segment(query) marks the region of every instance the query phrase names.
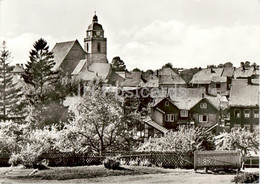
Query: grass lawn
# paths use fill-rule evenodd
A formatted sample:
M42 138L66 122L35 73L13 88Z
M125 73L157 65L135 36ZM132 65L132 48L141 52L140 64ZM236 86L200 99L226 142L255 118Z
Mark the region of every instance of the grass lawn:
M113 176L132 175L156 174L168 173L171 171L166 169L154 167L150 167L130 166L123 166L123 168L119 170L111 170L107 169L102 165L98 165L100 166L90 166L68 167L53 167L49 168L51 169L38 171L38 172L31 176L15 177L14 176L10 177L6 176L7 178L17 180L32 180L61 180L80 179L85 179L101 177Z

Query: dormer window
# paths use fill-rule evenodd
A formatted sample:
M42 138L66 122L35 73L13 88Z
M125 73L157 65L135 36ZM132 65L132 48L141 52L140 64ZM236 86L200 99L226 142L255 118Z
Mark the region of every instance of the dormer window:
M201 109L207 109L207 103L201 103L200 106Z
M169 106L169 101L165 101L165 106Z

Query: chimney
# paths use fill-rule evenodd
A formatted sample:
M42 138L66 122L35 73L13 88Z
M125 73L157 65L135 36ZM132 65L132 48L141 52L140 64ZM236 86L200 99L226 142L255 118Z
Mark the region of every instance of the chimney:
M245 65L242 66L242 67L243 72L244 71L246 70Z
M248 85L251 85L252 84L252 80L251 77L248 77Z
M203 100L205 97L205 93L203 91L202 96Z

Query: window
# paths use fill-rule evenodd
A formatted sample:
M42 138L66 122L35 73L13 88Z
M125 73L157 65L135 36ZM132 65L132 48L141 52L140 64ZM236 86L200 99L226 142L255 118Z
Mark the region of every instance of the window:
M207 103L201 103L200 106L201 109L206 109L207 107Z
M245 118L249 118L250 116L250 111L247 109L245 109L244 112L244 116Z
M199 115L199 122L208 122L208 116L206 115Z
M165 106L169 106L169 101L165 101Z
M101 52L101 47L100 42L98 42L97 47L97 51L100 52Z
M216 88L220 88L221 86L221 84L220 83L216 83Z
M89 49L89 44L87 42L87 52Z
M188 111L186 110L181 110L180 112L180 116L183 117L188 117Z
M235 118L240 118L240 110L236 109L235 108L234 113Z
M168 122L174 122L174 114L166 114L165 117L165 121Z
M259 118L259 111L258 110L254 110L254 118Z

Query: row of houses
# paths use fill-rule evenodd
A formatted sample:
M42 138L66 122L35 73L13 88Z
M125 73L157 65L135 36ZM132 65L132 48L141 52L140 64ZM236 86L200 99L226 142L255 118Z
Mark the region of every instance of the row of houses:
M145 137L161 135L171 129L177 129L179 125L187 124L206 127L210 131L217 133L224 129L228 131L233 127L245 127L252 130L257 126L259 117L259 66L240 67L236 68L231 65L228 65L222 68L205 68L194 74L188 85L179 74L171 68L167 67L158 70L152 71L149 76L144 77L140 71L116 71L107 60L107 40L104 35L104 31L102 25L98 23L98 17L94 15L92 22L87 28L84 40L84 49L77 40L62 42L56 44L52 50L54 57L55 65L53 70L58 70L62 73L83 84L97 78L102 80L108 85L122 88L127 91L145 89L166 89L166 92L154 97L150 97L151 106L149 106L149 112L145 119L142 120L144 126L139 134ZM22 73L23 69L21 65L16 65L16 75L19 81L19 72ZM148 103L146 99L144 103Z

